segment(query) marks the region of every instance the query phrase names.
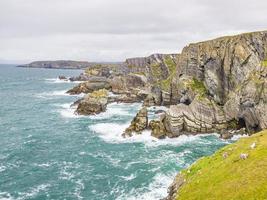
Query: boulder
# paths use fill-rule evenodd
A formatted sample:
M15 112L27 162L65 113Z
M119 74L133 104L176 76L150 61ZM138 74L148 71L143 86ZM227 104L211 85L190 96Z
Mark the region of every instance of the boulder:
M137 114L131 122L130 126L126 129L122 135L124 137L131 137L133 133L139 134L148 127L148 112L146 107L143 107Z
M66 77L62 75L61 74L58 78L60 79L58 80L68 80L67 77Z
M82 115L88 115L97 114L106 110L106 108L108 101L108 91L104 89L100 89L102 90L98 90L86 95L85 96L82 100L78 102L78 106L76 110L76 113Z
M166 130L164 125L162 121L158 120L151 120L149 123L149 127L151 130L151 136L155 137L159 139L164 139L166 136L167 131Z

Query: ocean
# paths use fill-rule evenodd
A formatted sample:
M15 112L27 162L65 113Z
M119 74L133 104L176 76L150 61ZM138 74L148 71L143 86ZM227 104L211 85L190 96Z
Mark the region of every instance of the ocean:
M140 135L125 139L120 136L124 130L141 107L141 103L127 104L122 104L113 103L109 105L106 112L95 116L84 117L75 115L70 106L74 101L82 97L81 95L73 96L65 94L67 90L73 87L76 83L61 81L56 78L60 75L71 76L77 75L82 71L78 70L38 69L18 68L11 65L0 65L0 196L0 200L53 199L122 200L157 200L166 196L168 187L179 170L187 167L201 157L212 154L218 149L232 141L220 140L216 134L192 136L182 136L178 138L159 140L151 137L147 131ZM148 115L151 119L155 117L152 107Z

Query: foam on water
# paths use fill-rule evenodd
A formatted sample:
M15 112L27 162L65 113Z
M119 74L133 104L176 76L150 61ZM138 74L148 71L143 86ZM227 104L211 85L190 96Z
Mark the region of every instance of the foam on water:
M45 191L50 187L52 186L49 184L42 184L35 187L31 188L30 189L28 192L19 192L20 197L16 199L19 200L24 200L28 199L33 198L39 194L40 192Z
M67 76L67 80L56 78L51 78L45 79L46 82L51 84L66 83L77 83L78 84L84 82L82 81L70 81Z
M127 194L123 194L116 199L118 200L158 200L163 198L167 196L167 191L168 187L172 182L175 175L176 174L171 174L165 175L167 174L158 173L160 174L156 174L152 181L149 185L148 187L140 188L136 189L134 188Z
M122 138L122 134L127 127L129 126L130 122L124 124L112 123L99 123L88 127L96 133L97 133L99 137L103 139L105 142L112 143L143 143L147 146L154 147L164 145L169 145L178 146L182 144L187 143L198 140L201 141L201 137L207 136L206 134L190 135L182 135L176 138L172 138L158 139L154 137L151 136L151 131L147 130L143 131L142 134L135 134L131 137ZM219 136L216 134L208 134L210 135ZM207 142L206 140L205 143Z
M119 103L110 103L112 104L108 104L107 107L106 111L96 115L92 115L88 117L91 119L96 120L110 119L115 116L121 116L122 118L126 116L132 116L133 114L130 109L134 107L139 108L141 104L137 103L133 104Z
M56 90L58 91L45 92L36 94L35 96L38 98L52 99L53 98L63 97L66 96L64 97L71 96L78 97L82 98L85 94L83 93L76 95L71 95L67 93L67 90Z
M0 190L0 200L13 200L13 199L10 193L6 192L1 192Z

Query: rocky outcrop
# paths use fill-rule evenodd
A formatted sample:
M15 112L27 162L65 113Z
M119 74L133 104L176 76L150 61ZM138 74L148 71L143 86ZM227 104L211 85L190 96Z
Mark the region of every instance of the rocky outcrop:
M110 82L112 92L117 93L128 93L132 91L138 91L135 89L144 89L147 83L147 79L144 75L136 74L129 74L125 76L117 76L113 78Z
M108 101L108 91L104 89L101 89L88 94L81 100L77 102L78 106L77 105L76 113L82 115L88 115L97 114L106 110L106 108Z
M88 79L88 81L81 83L68 91L67 92L67 93L72 95L84 93L86 94L101 89L107 89L107 90L111 88L111 87L108 80L106 78L102 77L90 77L90 79Z
M159 139L164 139L166 136L167 130L166 130L164 125L162 121L160 120L151 120L149 123L149 127L151 130L151 136L152 136Z
M138 134L142 134L140 133L148 127L148 112L146 107L143 107L137 114L131 122L130 126L126 129L122 135L124 137L130 137L134 134L132 133Z

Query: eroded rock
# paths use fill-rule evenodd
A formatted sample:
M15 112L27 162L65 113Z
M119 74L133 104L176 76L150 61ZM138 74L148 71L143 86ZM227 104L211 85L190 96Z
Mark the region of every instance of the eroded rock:
M77 110L76 108L76 113L82 115L88 115L97 114L106 110L106 108L108 101L108 91L104 89L101 89L88 94L81 100L77 103L78 105Z
M124 137L131 137L133 133L139 134L148 127L148 112L146 107L143 107L137 114L131 122L130 126L126 129L122 135Z

